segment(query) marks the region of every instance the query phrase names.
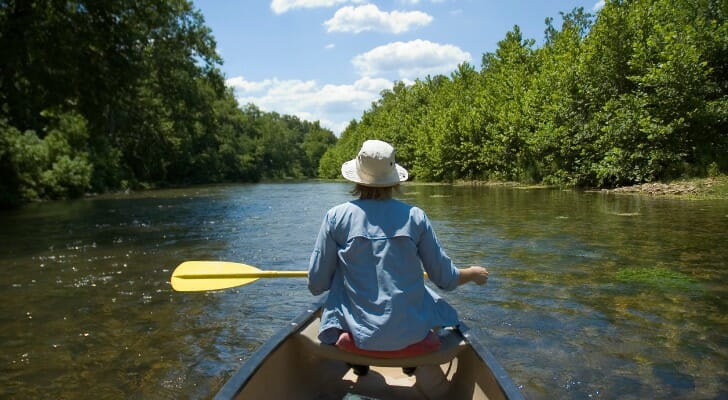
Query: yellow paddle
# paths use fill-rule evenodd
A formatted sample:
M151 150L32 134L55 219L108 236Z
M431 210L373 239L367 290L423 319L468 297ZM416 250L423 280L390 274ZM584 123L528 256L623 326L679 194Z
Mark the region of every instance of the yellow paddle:
M261 278L284 277L304 277L308 276L308 271L264 271L246 264L221 261L187 261L179 265L173 272L171 279L172 288L177 291L203 291L224 289L249 284Z
M221 261L186 261L179 265L173 272L171 279L172 288L177 291L204 291L224 289L249 284L261 278L308 277L308 271L264 271L252 266L240 263Z

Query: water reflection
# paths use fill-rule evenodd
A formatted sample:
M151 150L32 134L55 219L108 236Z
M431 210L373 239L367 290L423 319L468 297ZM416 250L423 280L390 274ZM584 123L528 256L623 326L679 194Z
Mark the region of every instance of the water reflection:
M268 279L240 288L208 293L173 293L168 284L172 268L184 260L209 259L240 261L265 269L304 269L324 211L334 204L348 200L349 185L337 183L296 183L204 187L180 190L167 190L34 205L1 215L0 322L1 363L0 398L46 397L47 393L66 398L207 398L274 331L312 299L300 279ZM407 185L400 197L425 209L446 249L459 265L482 264L491 266L492 276L486 288L467 286L446 295L530 398L714 398L727 395L728 332L725 261L728 257L728 203L684 201L547 189L436 185Z

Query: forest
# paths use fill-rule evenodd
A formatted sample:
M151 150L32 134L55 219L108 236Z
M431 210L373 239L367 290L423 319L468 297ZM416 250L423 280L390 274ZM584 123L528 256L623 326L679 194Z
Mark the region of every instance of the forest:
M505 34L494 52L483 54L480 71L465 62L448 76L427 77L408 85L398 82L365 112L360 121L352 121L335 145L326 152L320 162L319 176L330 178L338 176L340 163L353 157L364 140L374 138L391 142L396 147L398 162L408 169L414 179L424 181L513 181L587 187L611 187L689 177L723 175L728 169L728 3L724 0L609 0L595 16L578 9L563 14L559 29L550 18L546 20L543 44L536 48L534 39L524 38L517 26Z
M0 0L0 208L39 200L65 198L117 190L223 182L254 182L266 179L299 178L338 178L341 163L355 156L364 139L389 140L397 149L398 160L416 181L513 181L587 187L612 187L677 178L721 175L728 171L728 5L725 0L609 0L594 16L580 8L561 14L561 21L546 19L542 44L522 35L518 26L507 32L494 51L483 54L480 69L465 62L449 75L427 76L412 83L396 82L337 138L330 130L293 116L263 111L253 104L239 106L220 69L223 61L217 53L214 37L201 15L188 0L106 1Z
M105 1L0 0L0 207L10 207L37 200L65 198L116 190L222 182L254 182L263 179L316 177L320 157L338 138L315 122L301 121L297 117L262 111L252 103L240 108L220 69L222 61L217 53L213 35L196 9L186 0Z

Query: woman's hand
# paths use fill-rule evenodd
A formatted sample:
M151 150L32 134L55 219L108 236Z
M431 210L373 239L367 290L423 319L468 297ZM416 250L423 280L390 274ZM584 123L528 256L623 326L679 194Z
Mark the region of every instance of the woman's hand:
M468 282L473 282L479 285L483 285L487 282L489 273L486 268L479 266L472 266L460 270L459 285L464 284Z

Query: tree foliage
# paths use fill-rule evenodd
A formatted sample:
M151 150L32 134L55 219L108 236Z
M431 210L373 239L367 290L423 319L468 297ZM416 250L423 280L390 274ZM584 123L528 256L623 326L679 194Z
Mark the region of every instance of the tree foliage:
M319 172L324 177L337 177L340 163L353 157L364 140L374 138L391 141L398 150L398 159L416 179L446 181L460 179L509 180L606 187L728 171L728 27L726 2L718 0L611 0L594 16L579 8L563 15L560 29L547 19L543 46L536 48L534 39L525 39L517 26L507 33L494 52L484 54L480 71L465 63L449 76L428 77L408 85L397 83L366 111L359 122L350 124L337 144L323 156Z
M175 184L233 181L255 181L268 178L311 177L316 175L320 156L337 140L332 132L320 126L294 117L263 112L252 106L239 108L231 90L226 88L214 40L200 13L186 0L108 0L104 1L0 0L0 138L0 205L16 204L31 200L77 196L87 192Z

